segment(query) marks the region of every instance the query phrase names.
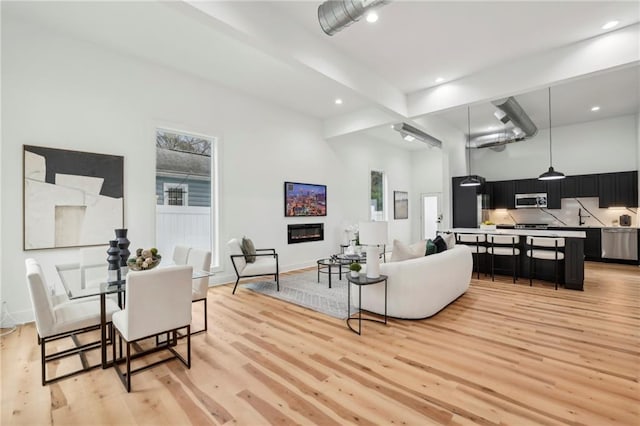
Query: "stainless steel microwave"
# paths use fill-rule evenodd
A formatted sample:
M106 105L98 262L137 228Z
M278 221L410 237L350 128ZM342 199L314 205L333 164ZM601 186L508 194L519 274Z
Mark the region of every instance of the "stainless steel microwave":
M535 193L533 194L515 194L515 208L547 208L547 193Z

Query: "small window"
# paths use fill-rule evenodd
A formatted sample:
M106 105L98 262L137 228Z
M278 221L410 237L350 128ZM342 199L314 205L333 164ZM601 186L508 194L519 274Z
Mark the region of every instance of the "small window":
M174 206L188 206L188 184L178 184L164 183L164 204Z
M372 170L370 177L370 220L382 221L386 219L386 208L385 204L386 194L386 177L384 172Z

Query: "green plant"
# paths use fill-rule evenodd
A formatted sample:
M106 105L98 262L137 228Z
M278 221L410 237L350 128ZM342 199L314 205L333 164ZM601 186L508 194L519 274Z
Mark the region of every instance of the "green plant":
M350 271L352 271L359 272L362 268L361 264L354 262L355 263L351 263L349 267Z

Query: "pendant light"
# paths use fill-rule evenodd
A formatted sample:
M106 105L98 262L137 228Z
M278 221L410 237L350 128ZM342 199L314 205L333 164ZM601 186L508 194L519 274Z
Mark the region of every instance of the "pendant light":
M555 171L552 165L552 140L551 117L551 96L550 87L548 88L549 118L549 151L550 165L548 171L541 174L538 178L538 180L555 180L564 179L565 175L561 172Z
M475 176L471 175L470 142L471 137L470 132L470 107L468 107L468 125L467 144L466 148L467 152L467 167L468 175L463 180L459 185L465 187L470 186L480 186L481 184L480 180Z

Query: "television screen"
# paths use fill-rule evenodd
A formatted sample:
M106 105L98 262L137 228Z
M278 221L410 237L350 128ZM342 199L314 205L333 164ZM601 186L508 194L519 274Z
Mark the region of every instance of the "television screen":
M289 182L285 182L284 186L285 190L285 217L314 216L326 216L326 185L320 185Z

